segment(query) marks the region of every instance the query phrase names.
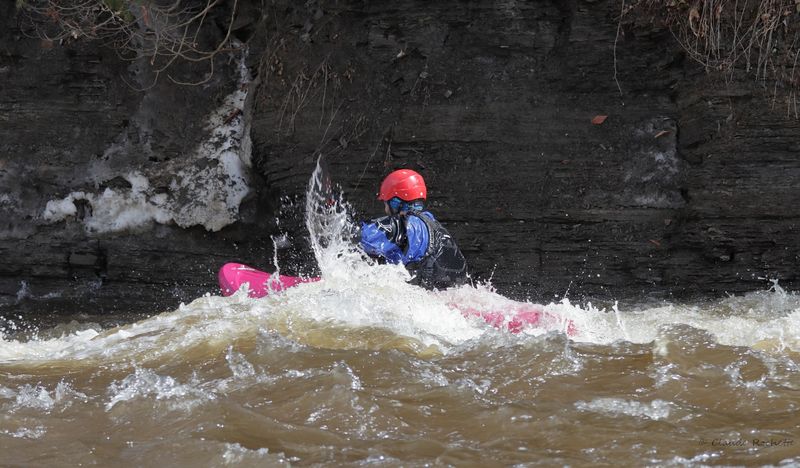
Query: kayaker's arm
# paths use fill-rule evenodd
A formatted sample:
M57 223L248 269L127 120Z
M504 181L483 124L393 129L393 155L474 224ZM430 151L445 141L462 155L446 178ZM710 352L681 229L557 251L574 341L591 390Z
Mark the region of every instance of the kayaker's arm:
M401 263L405 247L407 242L405 230L405 225L400 218L393 216L386 216L362 223L360 244L364 250L368 255L382 257L393 263Z

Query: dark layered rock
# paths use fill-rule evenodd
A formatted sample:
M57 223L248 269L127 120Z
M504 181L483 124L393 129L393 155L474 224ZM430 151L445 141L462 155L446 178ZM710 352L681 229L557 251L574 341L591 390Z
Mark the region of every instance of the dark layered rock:
M333 175L362 217L382 213L373 196L382 177L393 168L407 167L422 171L430 187L430 206L460 241L476 278L490 278L501 292L547 300L555 296L635 299L713 295L763 289L771 278L792 289L798 286L797 183L800 178L798 121L770 107L768 98L745 72L723 84L689 61L668 30L632 21L618 24L619 6L612 2L562 1L453 3L400 2L315 4L296 8L289 2L276 9L273 34L283 38L282 46L273 53L254 116L254 155L269 187L281 193L301 194L316 153L324 154Z
M106 228L101 225L115 214L97 212L114 204L101 200L108 189L117 196L110 202L132 202L128 215L136 214L136 203L152 211L153 200L168 199L177 221L181 207L191 208L193 191L174 187L182 173L219 163L197 156L199 144L209 137L206 118L235 89L237 72L230 55L220 56L215 72L203 86L177 86L165 76L156 81L146 63L120 60L115 51L93 42L52 43L32 37L19 18L12 2L1 2L0 7L0 255L0 311L87 313L126 311L151 313L170 308L208 292L216 293L215 274L218 266L230 259L246 259L267 267L267 263L253 258L271 258L269 234L274 221L268 206L259 201L260 178L250 179L251 190L238 209L238 223L222 232L193 225L188 215L180 227L174 220L162 225L153 219L131 220L125 228ZM71 216L47 218L48 202L59 201L77 192L87 195L65 205L75 210ZM208 64L182 64L170 72L175 79L206 77ZM134 188L132 182L147 180L147 188ZM212 30L210 38L220 36Z
M522 2L273 2L263 12L251 4L236 24L250 40L248 102L241 115L231 113L225 120L243 119L251 125L252 165L243 173L250 191L228 218L212 222L178 214L192 207L194 192L175 188L177 174L219 164L195 155L210 132L205 120L237 87L237 56L220 57L214 77L203 87L182 87L165 80L142 92L148 71L93 43L47 44L25 36L16 23L13 2L2 3L0 42L0 305L4 311L159 311L214 290L216 268L225 261L236 260L269 270L276 215L291 243L278 254L287 272L313 272L299 203L319 154L360 219L383 212L374 195L382 177L394 168L410 167L427 177L431 208L460 242L476 280L490 278L501 293L543 301L562 296L593 300L642 301L666 297L685 298L762 290L775 278L787 289L798 289L800 252L796 182L800 181L798 121L771 105L770 94L743 72L722 83L687 59L669 31L647 22L618 24L619 5L609 1L550 1ZM97 200L106 189L135 199L139 175L148 181L141 196L150 204L165 197L171 202L167 219L102 233L91 227ZM48 205L78 192L92 195L74 200L74 215L45 217ZM185 65L184 77L204 72ZM218 38L222 21L208 35Z

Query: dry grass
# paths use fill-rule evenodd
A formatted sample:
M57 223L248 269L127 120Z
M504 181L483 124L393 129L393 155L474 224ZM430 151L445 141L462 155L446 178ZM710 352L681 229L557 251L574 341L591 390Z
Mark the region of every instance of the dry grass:
M798 92L800 88L800 70L797 66L800 53L800 0L629 0L626 6L623 2L622 17L647 17L668 27L689 57L710 72L719 73L730 81L739 72L749 73L766 88L771 88L773 93L773 103L777 105L779 95L786 99L786 113L798 119Z

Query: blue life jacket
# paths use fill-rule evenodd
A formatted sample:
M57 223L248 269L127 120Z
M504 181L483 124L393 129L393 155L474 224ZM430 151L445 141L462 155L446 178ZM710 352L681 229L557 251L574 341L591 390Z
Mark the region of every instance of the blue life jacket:
M403 215L384 216L362 224L360 244L367 254L384 258L389 262L397 264L402 262L413 275L412 283L431 289L435 288L442 289L464 283L466 279L466 260L451 235L434 217L430 212L409 211Z

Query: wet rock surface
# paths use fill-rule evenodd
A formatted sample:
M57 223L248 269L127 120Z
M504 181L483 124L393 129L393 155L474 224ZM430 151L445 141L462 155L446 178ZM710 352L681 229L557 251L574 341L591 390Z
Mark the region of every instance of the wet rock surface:
M188 88L163 83L149 91L137 91L120 80L133 66L94 44L68 44L47 49L15 28L13 6L4 6L4 27L0 37L0 217L0 310L163 310L214 289L216 268L230 260L270 269L277 211L284 205L280 229L290 240L278 255L286 273L314 272L298 206L285 203L302 198L318 154L323 154L331 177L362 219L383 212L374 195L382 177L395 167L418 169L429 183L429 206L461 244L476 280L490 279L502 294L544 302L567 295L572 299L638 301L703 297L765 289L774 278L786 289L798 290L800 253L797 183L800 179L800 124L770 104L769 95L746 74L721 83L688 60L667 29L627 24L618 29L618 5L611 1L459 2L408 2L275 3L251 43L248 113L253 162L246 175L250 189L239 210L237 222L218 229L153 222L128 231L98 233L86 229L87 206L76 200L75 213L55 222L43 218L48 202L77 191L134 193L138 173L147 179L146 200L172 193L170 183L187 165L198 166L191 154L204 137L203 120L237 86L234 65L209 86Z

